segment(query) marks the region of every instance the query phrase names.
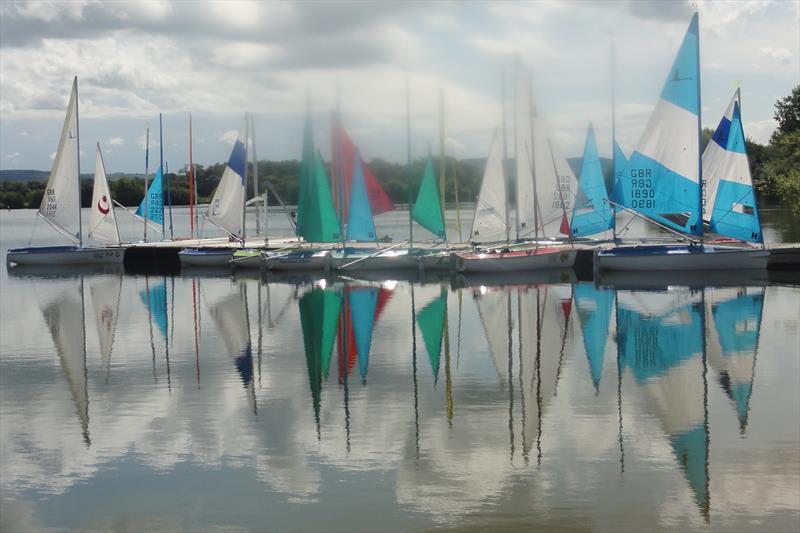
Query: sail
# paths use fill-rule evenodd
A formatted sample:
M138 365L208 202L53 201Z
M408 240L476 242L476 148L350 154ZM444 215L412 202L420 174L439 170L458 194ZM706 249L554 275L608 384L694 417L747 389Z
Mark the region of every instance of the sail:
M153 320L161 331L166 339L168 335L167 300L167 294L166 281L152 287L141 291L140 298L145 305L148 306Z
M694 14L676 58L668 76L659 99L636 149L629 160L622 183L624 205L641 213L661 224L690 235L702 235L699 154L699 113L700 93L698 14Z
M357 349L360 374L363 381L367 377L370 348L378 298L378 288L368 287L352 287L348 295L350 310L350 316L353 326L355 344Z
M47 184L46 190L40 205L39 214L49 222L69 235L74 237L75 241L80 241L79 218L80 214L79 173L78 107L77 77L75 77L73 83L66 115L52 169Z
M504 241L508 236L506 224L507 213L506 208L506 186L502 159L501 144L495 141L497 136L495 132L490 149L474 215L471 232L471 240L478 242Z
M569 235L569 221L564 218L572 211L578 189L578 182L570 166L553 137L549 126L543 117L535 112L534 119L534 162L537 196L539 209L540 225L544 235L551 238L560 235Z
M581 237L595 234L610 229L613 225L613 210L608 202L607 192L597 148L593 127L590 125L586 140L580 176L579 191L573 208L571 229L574 236Z
M673 451L674 456L683 469L699 508L705 514L708 509L708 445L705 373L703 359L703 308L697 298L686 298L688 291L638 295L647 306L629 305L633 300L622 292L618 293L617 334L619 356L624 366L630 369L646 402L646 409L659 420Z
M580 322L584 344L594 387L598 390L602 375L606 342L608 335L613 299L613 292L597 288L587 282L575 286L574 297L577 308L577 314Z
M614 140L614 147L613 159L614 167L613 185L610 197L611 201L622 206L623 199L622 186L622 179L627 166L628 160L618 143Z
M740 426L740 431L744 432L747 426L749 410L764 300L764 288L758 287L746 289L731 289L735 294L714 298L718 293L722 293L725 289L711 290L707 304L710 309L709 346L708 352L711 365L717 370L720 384L735 407Z
M351 189L352 179L357 168L362 173L372 215L377 215L394 209L394 204L381 186L368 166L357 155L355 146L336 115L332 124L332 136L334 155L333 159L335 167L332 172L333 193L334 205L338 205L340 189L342 196L342 202L341 211L345 214L344 223L348 223L349 204L351 196ZM342 184L338 182L340 175L343 179Z
M144 198L135 214L159 224L163 224L164 218L163 191L161 168L159 168L147 191L146 202ZM147 215L145 218L145 207L147 211Z
M328 367L331 353L336 334L342 300L342 296L339 291L332 289L322 289L314 288L303 295L299 301L299 309L309 381L316 421L319 422L319 415L321 396L321 387L324 369Z
M229 355L234 358L234 363L240 378L245 388L249 387L253 380L253 371L252 352L246 302L242 287L238 287L235 291L210 307L210 313Z
M352 186L350 190L350 194L346 233L348 240L367 241L375 241L377 237L362 169L362 165L356 164L353 169ZM359 152L356 150L355 161L360 162Z
M120 244L120 239L113 206L100 147L98 142L96 153L96 161L91 209L91 213L88 236L93 239L110 244Z
M534 158L533 129L533 113L531 107L531 93L530 80L517 67L515 74L515 100L514 104L516 171L516 202L517 224L519 235L533 234L535 230L536 218L534 187L534 177L532 163Z
M85 328L82 288L82 283L77 285L77 294L74 293L75 287L69 289L43 308L44 317L50 331L62 369L66 378L81 426L81 432L86 444L90 445L89 430L89 403L87 382L86 365Z
M107 369L110 362L119 310L120 296L122 285L122 276L117 279L102 279L92 282L89 288L94 311L97 328L102 367Z
M304 130L302 152L302 157L299 172L299 183L298 202L296 216L296 232L298 236L305 238L309 216L309 212L312 207L312 197L315 196L314 177L314 171L316 162L312 131L310 114L307 113L304 126ZM306 241L311 241L307 237Z
M412 217L421 225L438 237L444 239L446 238L444 221L435 174L433 167L432 160L429 154L424 173L416 201L412 210Z
M703 175L705 190L703 201L703 219L709 223L711 231L723 235L752 242L763 243L763 238L747 155L745 137L742 124L739 97L739 91L737 90L703 154Z
M447 296L446 289L443 288L439 296L422 309L417 315L417 323L420 329L429 358L435 382L438 378L439 366L442 342L444 330Z
M206 216L209 220L233 236L240 239L244 238L243 218L244 212L244 202L246 183L247 147L247 139L243 138L241 132L235 142L228 162L218 185L210 202Z

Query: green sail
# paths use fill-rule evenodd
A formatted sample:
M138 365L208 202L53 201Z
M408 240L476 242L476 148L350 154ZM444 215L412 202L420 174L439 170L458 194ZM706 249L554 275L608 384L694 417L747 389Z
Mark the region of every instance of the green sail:
M309 381L316 420L319 424L319 416L322 380L328 373L332 351L339 319L339 313L343 297L339 291L333 290L314 289L301 296L299 303L300 320L302 328Z
M330 187L321 156L314 151L310 118L307 117L304 133L303 150L303 156L300 169L300 187L298 201L296 228L297 235L309 242L336 242L340 240L339 223L334 206Z
M439 194L431 158L429 155L420 187L417 198L412 210L412 217L421 225L442 239L446 239L443 213L439 198Z
M443 289L439 297L435 299L424 308L417 315L417 323L422 333L423 341L428 352L429 358L434 375L435 382L438 378L438 376L441 348L444 330L447 296L446 289Z

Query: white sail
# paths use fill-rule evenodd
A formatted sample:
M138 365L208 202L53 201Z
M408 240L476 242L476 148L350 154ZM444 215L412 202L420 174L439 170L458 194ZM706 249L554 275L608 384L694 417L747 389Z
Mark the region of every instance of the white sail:
M78 242L80 238L79 212L80 208L79 187L79 155L78 122L77 78L75 77L73 84L65 120L53 165L39 210L39 214L56 227Z
M82 284L77 284L78 294L74 294L74 287L67 290L55 299L43 309L44 317L49 329L58 355L61 366L67 380L71 395L80 421L82 434L88 445L89 441L88 426L89 422L86 365L85 334L84 313L82 295Z
M122 281L122 277L117 278L96 280L89 288L94 311L97 328L102 367L107 369L109 366L118 316Z
M244 204L246 177L247 153L247 139L240 133L235 142L228 162L210 203L206 216L209 220L235 237L244 239Z
M534 156L534 148L532 138L533 130L531 106L531 93L530 80L517 69L515 83L515 126L514 130L516 162L516 198L517 228L520 235L533 234L535 230L534 185L531 161Z
M506 186L502 160L501 145L496 140L495 133L490 149L475 211L471 233L471 240L481 242L501 241L507 239L506 220Z
M549 127L544 118L535 113L534 124L534 163L540 222L544 235L553 238L568 235L561 230L569 227L568 223L564 224L564 213L570 216L578 189L578 183L574 173L553 137Z
M88 235L92 239L109 244L120 244L120 238L111 197L100 147L98 142L96 152L96 161L91 208L91 214Z

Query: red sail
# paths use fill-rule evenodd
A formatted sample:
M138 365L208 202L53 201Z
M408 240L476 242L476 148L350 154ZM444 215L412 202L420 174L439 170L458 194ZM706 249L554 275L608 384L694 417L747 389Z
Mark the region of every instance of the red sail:
M335 118L332 124L332 138L334 155L333 162L333 190L334 204L339 208L339 197L340 189L343 196L341 208L343 213L343 222L347 221L350 191L353 172L356 147L345 130ZM367 165L361 161L367 191L373 215L377 215L394 209L394 204L380 185ZM345 177L340 185L338 181L341 176Z

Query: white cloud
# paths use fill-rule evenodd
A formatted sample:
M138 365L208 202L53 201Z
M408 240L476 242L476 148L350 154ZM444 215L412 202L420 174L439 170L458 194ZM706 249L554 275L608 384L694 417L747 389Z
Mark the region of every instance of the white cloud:
M114 146L122 146L124 143L124 139L121 137L113 137L111 138L110 138L105 141L107 145Z
M788 49L781 47L776 47L769 46L765 47L761 47L760 50L761 54L783 65L788 65L791 61L792 57L792 53Z
M777 122L772 118L754 122L749 122L744 124L744 130L747 137L761 144L767 144L773 132L777 126Z
M221 135L218 140L228 145L233 145L236 141L238 137L239 132L235 130L228 130Z

